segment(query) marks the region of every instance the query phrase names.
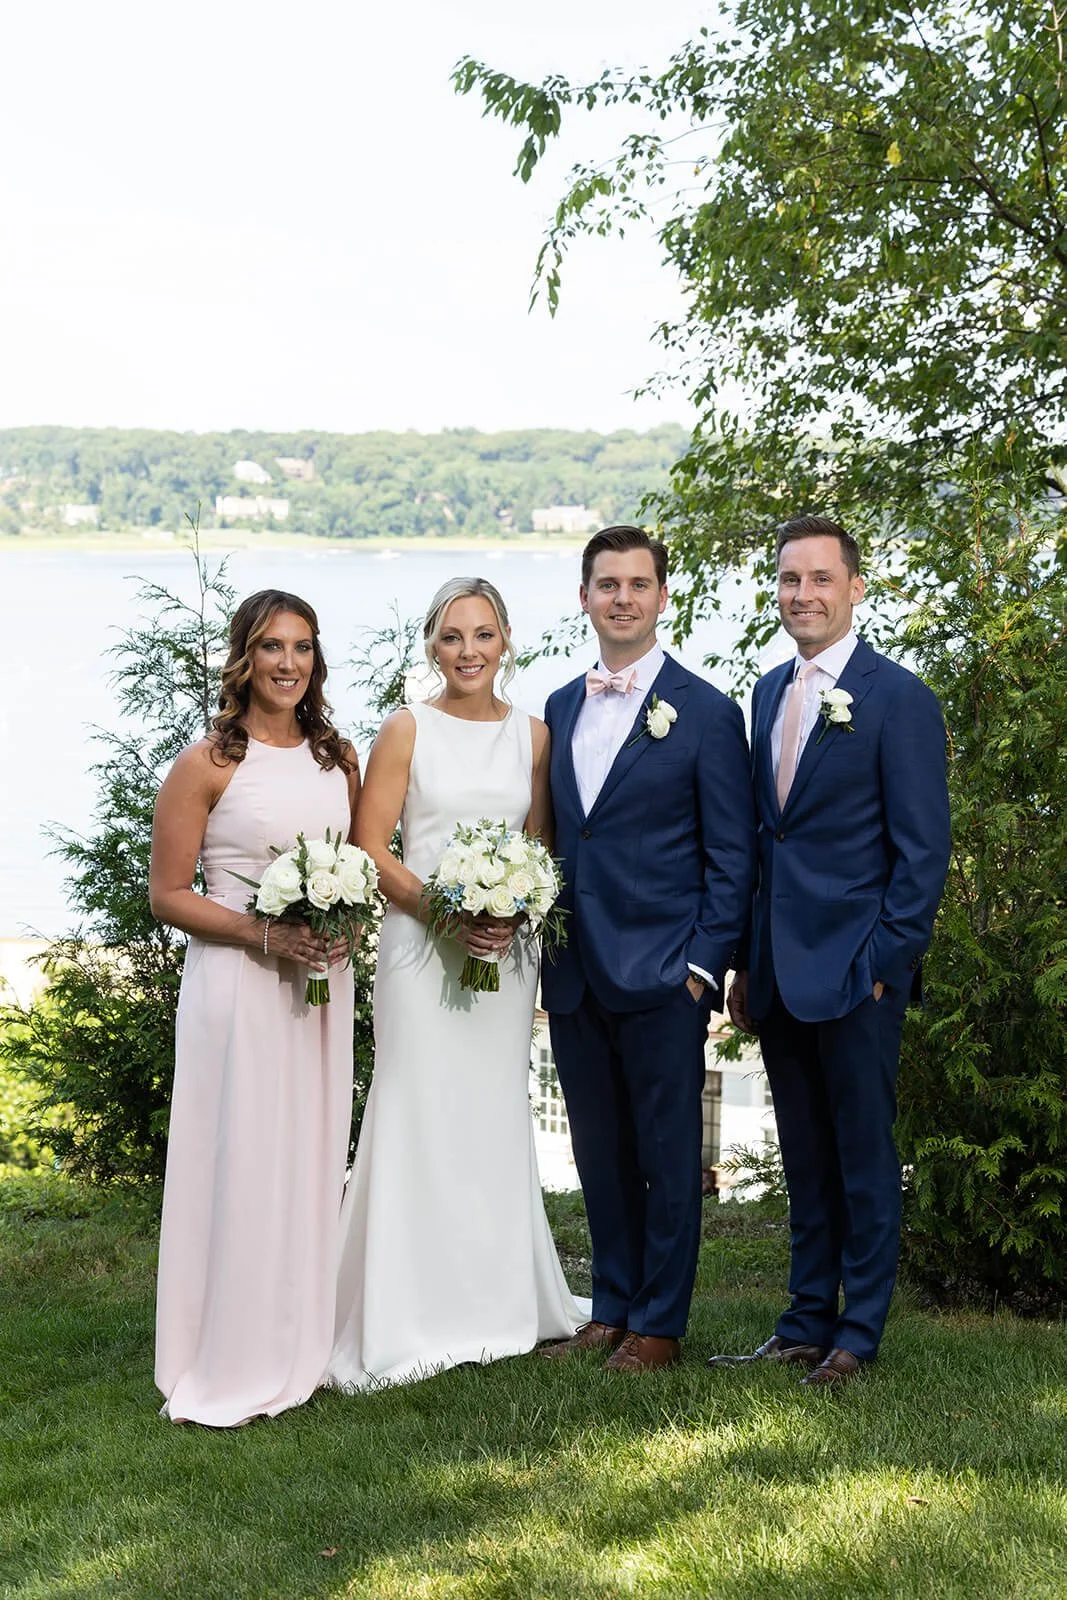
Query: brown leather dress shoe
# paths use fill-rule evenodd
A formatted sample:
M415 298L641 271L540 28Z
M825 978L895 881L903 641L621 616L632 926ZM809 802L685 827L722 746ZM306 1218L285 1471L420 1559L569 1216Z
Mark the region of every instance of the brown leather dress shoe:
M840 1387L850 1382L860 1374L863 1364L850 1352L843 1348L835 1348L801 1380L802 1385L809 1387Z
M675 1364L680 1360L680 1342L676 1339L627 1332L621 1343L605 1364L609 1370L634 1372L651 1370Z
M538 1353L551 1360L584 1350L615 1350L626 1337L626 1329L593 1320L580 1326L571 1337L566 1340L544 1346Z
M815 1367L827 1357L828 1351L825 1347L809 1344L787 1344L776 1334L750 1354L738 1355L716 1355L709 1358L707 1364L712 1367L745 1364L761 1361L769 1361Z

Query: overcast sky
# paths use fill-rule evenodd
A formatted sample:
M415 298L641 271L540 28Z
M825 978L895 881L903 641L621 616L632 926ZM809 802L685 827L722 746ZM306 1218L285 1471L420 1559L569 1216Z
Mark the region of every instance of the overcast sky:
M393 0L305 0L299 5L247 0L14 0L0 28L5 70L0 102L0 426L45 423L182 428L369 429L558 426L606 430L690 419L682 394L634 402L627 393L662 365L653 327L679 309L678 291L651 238L583 242L568 267L560 316L526 312L534 257L572 161L608 152L630 122L575 117L560 148L528 187L512 176L518 135L480 117L478 100L454 96L448 74L464 52L521 76L593 74L606 64L662 64L717 8L679 0Z

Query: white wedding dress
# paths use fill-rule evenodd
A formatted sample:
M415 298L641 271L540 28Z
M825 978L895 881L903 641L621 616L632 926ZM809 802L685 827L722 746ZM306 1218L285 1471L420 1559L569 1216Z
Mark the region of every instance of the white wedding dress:
M588 1314L569 1294L545 1216L534 1149L528 1082L537 952L519 939L500 968L500 992L474 994L458 986L465 951L452 939L430 940L419 922L391 906L383 922L374 995L375 1069L351 1181L343 1205L335 1342L326 1381L350 1390L409 1381L464 1362L483 1362L527 1352L542 1340L567 1337ZM532 754L529 717L515 709L501 722L465 721L426 705L412 705L416 735L401 826L405 864L422 880L432 872L456 823L501 818L521 829L530 807Z

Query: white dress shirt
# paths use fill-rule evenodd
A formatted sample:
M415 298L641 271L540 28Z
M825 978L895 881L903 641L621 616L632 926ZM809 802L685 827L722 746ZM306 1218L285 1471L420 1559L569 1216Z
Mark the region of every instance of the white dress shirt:
M636 673L634 688L629 695L610 690L586 698L579 712L572 738L572 759L583 811L588 815L618 754L633 731L638 709L649 692L664 663L664 651L658 642L632 666ZM713 977L690 963L690 971L705 984L718 987Z
M818 720L821 693L835 687L858 642L858 635L851 629L844 637L810 659L808 664L816 668L806 679L805 684L797 761L798 765L806 743ZM789 690L781 695L771 733L771 751L773 772L777 775L781 754L783 726ZM794 682L798 672L805 659L798 654L794 661L790 683Z
M662 668L665 658L663 649L657 642L645 655L631 665L636 672L635 685L630 695L611 690L587 698L579 711L572 740L572 759L583 811L588 815L618 754L631 733L640 706Z

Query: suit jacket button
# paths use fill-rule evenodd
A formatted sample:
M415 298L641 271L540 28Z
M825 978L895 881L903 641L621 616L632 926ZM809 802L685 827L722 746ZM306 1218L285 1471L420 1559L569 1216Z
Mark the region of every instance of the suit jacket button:
M583 839L587 839L591 837L591 830L586 828L581 831L581 836Z
M775 834L775 838L777 842L783 842L785 838L785 835L783 831L777 831Z

